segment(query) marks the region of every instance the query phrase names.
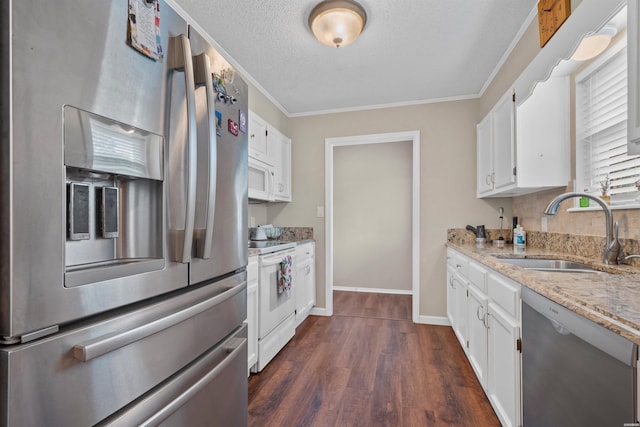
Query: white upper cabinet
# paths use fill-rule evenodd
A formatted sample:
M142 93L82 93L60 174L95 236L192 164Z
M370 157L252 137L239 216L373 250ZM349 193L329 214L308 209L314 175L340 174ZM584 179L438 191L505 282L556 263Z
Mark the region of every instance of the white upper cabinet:
M253 160L249 162L249 197L253 200L290 202L292 198L291 171L291 139L253 112L249 110L249 144L248 157ZM258 185L251 184L253 179Z
M547 81L538 83L532 95L516 107L517 94L506 93L477 127L477 149L478 167L477 190L478 197L507 197L530 193L556 187L565 187L570 179L570 134L569 130L570 116L570 94L568 77L551 77Z
M477 189L478 197L491 193L493 190L493 162L492 158L493 154L492 132L492 117L489 113L477 126Z
M629 92L628 103L628 154L633 155L640 154L640 2L637 0L632 0L628 2L627 11L627 32L628 42L627 46L628 58L628 88Z
M272 126L268 126L268 138L270 142L274 144L275 156L275 171L274 188L275 200L289 202L292 200L291 193L291 139L284 135Z
M512 95L507 92L496 105L492 111L493 121L493 184L495 191L501 191L510 189L515 186L515 166L514 162L515 154L515 140L514 99Z
M519 193L531 192L548 188L567 186L570 179L570 82L569 76L550 77L544 82L538 83L532 95L516 108L516 135L517 147L516 152L517 180Z
M613 17L626 4L625 0L594 0L580 2L570 16L518 77L512 87L480 123L477 129L478 166L477 187L478 197L509 197L567 185L570 179L570 90L568 78L569 71L557 65L566 66L569 58L583 36L595 33ZM638 24L640 17L638 10L638 0L629 1L629 78L630 94L629 137L631 150L635 144L640 155L640 86L638 72L640 66ZM507 99L515 92L515 102L513 108L507 108Z
M274 166L276 151L274 146L268 144L268 137L267 122L251 111L249 111L249 148L248 146L249 156L261 161L271 166Z
M478 197L486 197L515 187L514 164L515 159L514 108L513 96L508 93L503 96L489 113L477 126L477 189Z

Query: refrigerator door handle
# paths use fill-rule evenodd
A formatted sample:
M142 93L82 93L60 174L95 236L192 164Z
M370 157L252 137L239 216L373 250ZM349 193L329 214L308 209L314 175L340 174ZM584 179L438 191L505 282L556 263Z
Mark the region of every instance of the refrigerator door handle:
M86 362L140 340L162 331L212 308L246 289L246 280L225 290L224 292L213 297L179 311L173 313L169 315L131 329L124 332L108 334L83 343L75 345L72 350L73 355L78 361Z
M186 263L190 262L195 218L196 195L197 135L197 129L195 99L195 85L190 43L187 36L183 34L171 37L168 62L169 69L184 72L185 80L187 116L187 140L188 148L187 171L186 212L184 236L179 236L183 241L178 243L177 252L174 260L179 262ZM182 248L178 247L182 243Z
M215 95L210 64L210 60L206 52L194 57L195 73L195 84L198 86L204 85L205 89L207 109L207 116L206 120L208 130L206 139L200 139L207 144L208 156L208 174L207 187L208 185L205 219L205 226L204 230L196 230L196 256L203 259L209 259L211 255L216 202L217 176L217 146L215 112Z

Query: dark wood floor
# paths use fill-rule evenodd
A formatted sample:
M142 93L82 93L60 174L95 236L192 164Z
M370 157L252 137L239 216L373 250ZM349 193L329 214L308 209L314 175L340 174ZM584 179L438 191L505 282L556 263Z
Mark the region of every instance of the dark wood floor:
M385 319L402 320L412 321L412 295L393 295L377 293L348 292L344 291L336 291L334 294L334 315Z
M258 426L500 426L499 422L450 327L413 324L411 320L411 297L347 292L334 292L334 317L311 316L297 329L294 338L262 372L251 376L249 383L249 426Z

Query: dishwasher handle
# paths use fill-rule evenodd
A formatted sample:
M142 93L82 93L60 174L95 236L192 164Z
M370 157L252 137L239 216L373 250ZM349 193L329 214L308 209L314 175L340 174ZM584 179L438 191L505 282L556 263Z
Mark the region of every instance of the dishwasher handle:
M562 324L554 319L549 319L549 320L553 327L556 331L557 332L562 335L570 335L571 332Z

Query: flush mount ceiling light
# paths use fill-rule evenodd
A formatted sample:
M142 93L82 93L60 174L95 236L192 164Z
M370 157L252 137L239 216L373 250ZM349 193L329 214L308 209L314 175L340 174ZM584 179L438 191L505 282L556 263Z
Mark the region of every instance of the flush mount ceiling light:
M606 25L596 33L591 35L585 36L570 59L578 61L585 61L594 58L604 52L609 45L612 39L617 33L617 28L612 25Z
M325 45L338 48L349 44L356 40L362 31L366 23L367 18L366 13L362 6L354 1L350 0L325 0L314 7L310 14L308 21L309 27L316 38Z

